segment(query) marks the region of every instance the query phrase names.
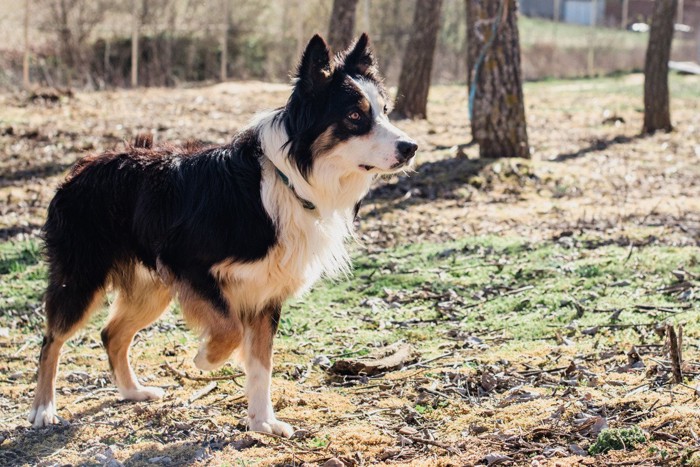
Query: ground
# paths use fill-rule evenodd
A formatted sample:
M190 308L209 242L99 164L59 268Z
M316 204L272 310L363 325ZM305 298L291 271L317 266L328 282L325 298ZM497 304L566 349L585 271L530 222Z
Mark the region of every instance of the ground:
M276 345L273 397L279 416L299 429L291 441L244 430L245 403L238 369L233 364L211 375L198 372L192 364L198 339L184 327L176 304L161 321L140 333L131 353L141 380L166 388L167 396L157 403L120 402L112 384L98 334L107 312L103 310L65 348L57 385L59 412L65 424L33 431L25 420L31 400L42 327L41 293L46 279L38 233L53 191L69 166L82 155L120 145L138 132L153 131L156 140L224 142L259 109L284 104L287 86L259 83L229 83L197 88L77 93L54 102L31 100L22 95L0 94L0 461L1 465L190 465L317 465L335 457L347 465L660 465L700 464L700 414L695 381L700 372L698 281L700 275L700 81L697 77L671 76L673 133L640 137L642 76L630 75L604 79L529 83L525 91L532 160L481 160L469 140L465 86L440 86L431 90L428 121L397 122L422 145L415 173L378 181L360 213L352 276L324 282L286 307ZM395 341L409 344L417 356L402 369L374 375L336 375L328 366L340 360L359 358ZM682 330L683 384L672 384L666 324Z

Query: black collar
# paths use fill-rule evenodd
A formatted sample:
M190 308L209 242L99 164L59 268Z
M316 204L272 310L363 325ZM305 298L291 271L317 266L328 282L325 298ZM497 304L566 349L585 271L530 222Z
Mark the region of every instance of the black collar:
M292 192L295 196L300 202L304 209L311 210L316 210L316 206L312 202L301 197L298 194L291 184L288 177L281 171L275 166L275 171L280 179Z

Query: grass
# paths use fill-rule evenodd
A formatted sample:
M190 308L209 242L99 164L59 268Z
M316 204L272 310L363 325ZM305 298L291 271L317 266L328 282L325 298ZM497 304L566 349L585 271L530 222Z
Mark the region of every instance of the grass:
M586 48L591 40L601 44L608 44L618 49L623 50L639 47L646 47L648 40L648 34L632 32L617 28L599 27L593 28L589 26L579 25L522 16L517 20L521 39L521 46L525 48L542 43L550 44L555 41L557 47L566 48Z
M611 450L633 450L637 445L647 443L647 438L643 431L638 426L633 426L629 428L611 429L606 429L602 430L594 444L589 449L590 454L594 455L606 453Z
M445 333L452 328L476 335L499 335L519 343L554 339L566 327L566 332L613 325L629 330L610 333L601 328L600 334L632 342L636 337L632 326L670 317L663 314L653 317L639 311L638 305L669 307L689 304L659 290L676 282L671 270L700 271L700 253L694 249L665 246L635 247L597 244L580 238L534 244L519 238L480 237L452 243L410 245L379 253L356 253L354 261L354 272L351 277L325 281L311 293L289 304L281 322L279 338L280 345L292 347L299 339L312 341L319 350L335 353L355 347L402 340L417 342L421 347L432 350L445 341ZM40 309L46 271L37 241L1 244L0 323L24 334L34 334L42 322L35 311ZM698 336L700 325L690 319L685 330L687 336Z
M619 355L633 345L659 343L652 330L658 322L683 322L686 343L700 338L697 301L678 294L663 293L662 288L678 282L671 271L684 270L691 275L700 273L700 252L695 248L658 245L632 246L578 237L565 237L559 241L530 242L524 238L484 236L446 243L422 243L369 253L358 248L354 256L355 271L351 277L324 281L309 294L288 304L284 313L276 345L275 392L281 416L314 426L308 435L294 442L297 450L310 453L351 449L359 435L365 455L378 456L384 439L375 425L346 425L357 416L352 411L374 414L402 406L411 413L444 439L454 439L454 431L476 426L489 431L510 427L527 432L548 423L540 414L559 411L571 382L511 388L507 373L561 365L557 360L582 362L608 352ZM11 433L6 455L19 456L20 465L54 457L86 462L96 439L104 446L117 446L126 465L148 465L151 459L166 456L183 463L209 444L187 443L189 427L207 426L208 419L232 440L205 449L209 456L221 451L219 463L258 465L285 451L240 451L225 448L230 443L249 443L234 434L243 405L238 386L222 381L214 399L191 407L183 402L198 385L181 380L163 404L114 405L109 395L91 396L92 391L110 388L104 360L97 335L106 312L102 311L67 345L59 378L59 406L72 409L63 416L108 426L101 430L84 421L68 428L52 428L49 436L20 429ZM0 369L13 380L0 380L0 402L13 419L23 415L34 385L32 376L42 321L39 312L46 271L37 240L0 244L0 327L9 327L10 343L0 347L6 361ZM308 363L321 354L331 359L365 355L371 348L400 340L410 342L425 360L442 355L446 348L463 356L407 376L400 372L370 385L364 399L352 386L336 385ZM187 362L195 352L196 340L184 326L177 306L161 320L138 335L131 355L143 380L167 383L171 376L158 369L164 360ZM453 381L479 393L483 383L473 383L486 374L496 374L493 410L483 401L474 406L458 398L436 398L415 389L416 381ZM592 455L614 455L621 438L625 449L635 449L638 436L618 423L585 446ZM606 398L608 416L636 403L643 416L646 405L598 391L596 379L579 378L580 390ZM671 456L668 446L642 442L661 458ZM613 390L628 392L639 382L622 379ZM216 376L236 374L234 368L226 365ZM508 402L523 390L528 402ZM75 414L77 399L87 412ZM582 443L579 433L565 442ZM342 432L331 428L341 419ZM88 380L76 385L75 375ZM685 357L692 360L696 354L689 350ZM639 305L660 307L642 310Z
M529 431L546 422L539 414L557 412L569 382L512 390L504 371L490 368L551 368L561 356L579 362L613 349L618 355L633 345L659 343L653 331L657 322L683 322L686 343L700 338L696 301L677 293L663 293L663 288L678 282L672 271L683 270L692 275L700 273L700 254L696 248L652 245L634 247L576 237L534 243L522 238L486 236L446 243L413 244L373 253L357 250L354 256L355 271L351 277L322 283L311 293L290 303L284 313L276 347L275 392L282 415L316 427L306 438L297 440L296 449L313 453L347 449L357 443L342 436L371 436L361 443L366 455L385 442L374 425L358 425L340 432L331 428L335 420L355 419L352 410L361 400L352 388L336 387L320 372L312 372L309 362L321 354L333 361L346 355L364 355L373 347L401 340L411 343L425 360L443 354L446 348L465 353L447 364L447 369L427 368L417 381L473 378L494 373L495 394L502 398L485 419L478 408L459 399L430 398L415 389L414 377L397 375L370 386L389 388L404 384L400 404L447 439L453 439L456 426L482 426L479 430L498 430L501 425ZM162 405L121 405L114 409L108 395L90 396L95 388L109 388L104 361L95 368L95 359L105 359L96 338L105 314L104 310L68 344L59 379L59 406L71 409L69 417L81 420L95 416L98 423L116 427L93 433L81 424L73 428L53 428L51 437L16 430L6 452L34 463L58 449L74 453L72 459L85 462L86 439L98 440L101 445L118 446L130 465L144 465L165 453L151 447L156 441L174 462L185 461L201 450L201 444L180 444L189 438L184 428L211 420L217 427L235 427L244 405L237 386L220 382L224 395L198 406L180 405L196 387L175 390ZM7 361L0 370L15 379L0 381L0 403L13 405L7 413L22 416L33 387L32 370L41 322L39 310L46 271L37 240L1 244L0 327L9 327L11 344L0 348ZM143 381L169 382L167 374L154 375L164 360L187 362L194 353L195 339L184 327L177 307L162 320L138 335L132 353ZM625 449L636 449L637 436L622 425L601 434L589 447L592 455L614 455L620 438ZM395 390L369 394L359 413L381 413L396 404ZM242 459L223 443L220 462L268 462L270 454L242 451ZM609 413L625 409L631 402L613 399L608 389ZM96 401L81 415L75 415L75 398ZM582 391L596 391L597 379L577 381ZM87 372L88 382L76 385L68 376ZM510 398L517 397L522 390L528 400L510 408ZM656 456L671 456L665 446L652 444ZM466 382L470 392L481 391L479 383ZM631 381L616 390L630 391L638 382ZM235 374L234 368L226 366L217 375ZM295 396L301 389L312 394ZM692 360L695 354L690 350L685 357ZM639 305L660 307L642 310ZM502 420L494 426L491 416ZM27 363L16 362L19 354Z

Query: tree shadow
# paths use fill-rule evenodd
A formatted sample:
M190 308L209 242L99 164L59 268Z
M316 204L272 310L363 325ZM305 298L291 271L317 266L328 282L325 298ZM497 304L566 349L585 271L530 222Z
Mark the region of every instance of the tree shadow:
M0 450L0 465L5 466L36 465L59 453L63 450L68 443L79 435L85 424L77 422L87 416L95 414L120 402L110 399L80 412L75 412L71 418L75 422L68 422L37 429L27 426L17 426L12 430L8 430L0 433L6 440ZM60 465L60 457L56 459Z
M42 226L41 224L34 223L30 223L26 225L16 225L0 228L0 241L7 241L16 237L21 234L25 234L34 237L40 233Z
M583 157L592 152L602 151L619 144L626 144L634 141L638 139L647 137L649 135L643 134L637 134L632 136L620 135L606 139L601 139L597 138L593 139L589 145L574 152L565 153L561 153L549 160L553 162L565 162L573 159L577 159Z
M133 453L129 458L123 461L125 467L144 464L157 465L188 465L198 462L204 462L211 457L213 453L227 448L242 451L263 444L257 439L244 431L220 436L197 436L195 440L189 441L174 442L163 445L154 445Z
M519 171L518 167L523 168L523 160L506 158L498 159L481 158L471 159L464 157L452 157L445 159L421 164L416 168L416 172L398 175L398 181L392 178L381 182L371 190L366 198L367 203L385 204L380 207L375 207L374 213L379 214L402 207L420 204L427 204L435 200L444 199L464 200L469 198L472 191L476 189L488 189L495 174L499 172L498 176L504 177L509 175L530 177L534 176L529 168Z
M34 165L26 168L13 171L3 174L0 178L0 187L5 187L13 184L16 182L26 181L35 178L46 178L61 174L75 164L75 161L68 163L64 163L52 161L46 163Z

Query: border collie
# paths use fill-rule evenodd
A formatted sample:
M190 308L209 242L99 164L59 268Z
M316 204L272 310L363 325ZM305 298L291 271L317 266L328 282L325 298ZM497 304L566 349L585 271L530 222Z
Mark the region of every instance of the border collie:
M136 333L154 322L177 296L187 324L201 333L201 345L193 363L202 370L215 370L235 354L245 369L249 429L290 437L293 427L275 417L270 397L272 346L284 301L306 290L323 275L330 275L348 269L348 255L343 244L352 234L352 225L360 202L376 176L403 170L410 165L418 145L386 118L388 97L380 79L365 33L348 50L333 57L325 41L318 34L310 40L299 63L291 94L285 106L260 116L227 145L207 148L194 145L153 147L149 137L142 137L124 150L85 157L77 163L50 203L44 234L49 270L48 288L45 294L47 327L40 354L37 389L28 420L36 427L57 423L55 380L61 347L102 303L109 286L117 293L108 322L101 334L114 381L123 399L150 400L164 396L161 388L141 386L129 363L129 348Z

